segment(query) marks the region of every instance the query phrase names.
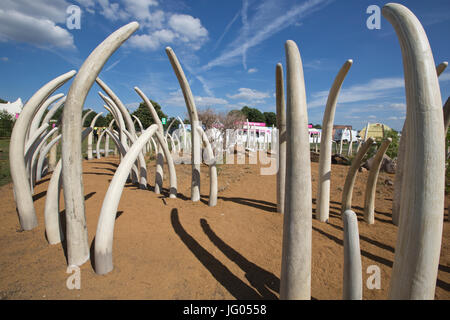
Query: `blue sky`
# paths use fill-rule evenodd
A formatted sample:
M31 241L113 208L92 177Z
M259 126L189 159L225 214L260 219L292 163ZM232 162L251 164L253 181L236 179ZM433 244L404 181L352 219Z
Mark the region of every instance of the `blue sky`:
M347 59L353 59L354 63L343 85L336 112L335 124L350 124L359 130L368 122L382 122L400 131L405 115L405 100L401 52L395 32L389 22L381 17L381 30L369 30L366 26L367 15L366 10L369 5L383 6L386 2L371 0L252 0L193 0L189 1L169 0L78 0L0 0L0 98L14 102L20 96L24 102L44 84L58 75L79 67L92 50L112 32L128 22L138 21L141 27L128 41L113 54L99 75L133 112L141 100L132 87L137 86L151 99L158 102L169 116L186 116L186 110L179 86L164 49L170 45L177 55L190 82L198 109L210 107L222 112L241 108L246 105L265 111L275 111L275 66L279 61L285 66L284 42L293 39L299 47L303 63L307 96L309 122L321 123L329 88L340 68ZM450 0L414 1L400 1L412 10L423 24L431 45L436 64L449 60L450 42L447 34L450 29ZM66 8L73 3L81 8L81 29L68 30L66 23ZM85 108L93 108L96 112L104 111L102 101L97 93L100 89L95 83L86 100ZM440 77L442 100L446 100L450 91L450 71L446 70ZM70 82L56 92L68 93Z

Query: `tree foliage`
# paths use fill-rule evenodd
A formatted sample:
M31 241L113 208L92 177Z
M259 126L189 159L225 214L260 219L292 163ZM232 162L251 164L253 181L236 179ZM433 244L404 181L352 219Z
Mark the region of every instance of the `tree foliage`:
M276 126L276 114L273 112L264 112L263 114L265 118L265 122L268 127Z
M144 130L148 128L150 126L155 123L149 109L144 102L141 102L139 106L132 114L139 118L143 126ZM168 117L162 110L161 106L156 102L152 100L150 100L150 101L155 109L160 119L165 118L167 119ZM168 128L169 122L167 121L165 125L163 125L164 129ZM140 130L140 129L136 123L136 129Z
M245 115L246 119L248 119L249 122L265 122L266 120L263 113L259 110L255 108L249 108L248 106L244 106L241 110L241 112Z
M13 116L5 110L1 110L0 113L0 137L10 137L14 124L15 120L14 116Z

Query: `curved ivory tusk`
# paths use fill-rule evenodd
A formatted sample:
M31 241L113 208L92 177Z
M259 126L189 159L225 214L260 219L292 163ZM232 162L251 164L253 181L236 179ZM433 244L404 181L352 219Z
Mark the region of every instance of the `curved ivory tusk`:
M105 92L111 99L122 115L124 120L126 124L127 130L134 136L136 136L136 134L133 122L131 116L129 112L118 97L114 92L114 91L109 88L98 76L95 81Z
M343 285L343 300L362 300L362 269L361 254L359 240L358 222L356 214L351 210L346 210L343 214L344 238L343 242L344 252L344 262Z
M341 68L334 81L329 93L327 102L323 117L322 130L320 146L318 182L317 205L317 211L316 218L323 223L329 219L330 184L331 180L331 171L332 137L333 128L336 106L338 97L344 80L353 63L353 60L347 60ZM342 148L342 139L341 144L340 148Z
M162 189L163 183L164 172L163 171L164 159L161 148L158 148L156 163L155 187L155 193L160 194ZM148 98L138 87L134 87L134 89L143 100L144 100L145 104L149 110L155 123L158 127L158 130L163 134L164 132L162 123L154 107L151 102ZM167 141L161 142L167 144Z
M49 111L44 118L42 122L43 123L49 123L51 119L58 110L63 106L65 102L67 97L65 96L62 98L56 103L54 105Z
M42 174L43 164L46 156L50 151L53 146L60 140L61 136L62 135L58 135L58 136L49 142L40 153L39 159L38 159L36 172L37 172L36 180L38 181L42 179Z
M182 147L183 151L185 151L187 147L187 143L186 141L187 137L187 133L184 123L179 116L177 117L180 122L182 126L183 132L183 143Z
M121 162L115 173L104 198L100 214L98 221L95 239L95 270L97 274L105 274L113 270L112 252L114 228L116 214L118 206L128 174L138 155L148 140L158 129L157 125L152 125L146 129L131 147Z
M64 95L63 93L59 93L52 96L47 99L41 106L37 111L34 116L30 126L29 129L29 136L33 134L40 126L42 118L44 113L50 105L59 99L65 96Z
M138 124L139 127L142 133L144 130L142 123L138 117L134 115L132 115L132 116Z
M91 130L91 132L88 136L88 147L87 154L88 160L92 160L93 158L92 143L93 137L93 133ZM90 127L93 128L95 127L95 124L97 120L103 113L102 111L95 116L91 122Z
M392 209L392 221L394 225L398 226L400 218L400 205L402 190L402 183L404 167L407 141L408 134L407 123L405 120L401 133L402 132L401 138L399 143L396 172L394 182L394 193ZM444 118L444 132L446 133L450 121L449 117L450 109L449 111L450 106L447 101L443 108ZM446 68L449 62L444 62L436 66L436 71L438 78Z
M450 97L448 97L446 103L445 103L443 108L444 118L444 132L446 133L450 124Z
M352 198L353 189L356 178L357 172L361 165L364 156L372 145L373 145L374 139L373 137L369 137L362 145L352 162L347 174L342 194L341 209L342 214L347 210L351 210Z
M147 173L146 168L145 170L146 164L145 159L142 152L138 155L139 166L140 168L140 180L139 187L144 190L147 189ZM125 129L123 130L131 142L132 145L137 139L136 136L134 136L129 132Z
M104 107L114 115L112 116L116 119L116 123L119 123L119 132L120 140L124 147L127 152L129 148L127 137L125 133L126 128L122 113L120 111L113 101L109 98L105 96L100 92L99 93L100 97L108 104L109 108L105 106ZM136 166L133 166L132 173L132 182L136 184L138 183L139 171ZM141 175L141 180L140 187L146 186L147 182L146 177L147 175L145 170L145 174ZM146 169L146 164L142 166ZM122 152L120 157L123 157ZM141 164L142 162L140 158Z
M311 173L306 97L301 57L297 46L294 41L288 40L285 45L287 72L286 78L287 94L287 110L286 115L287 123L286 178L285 195L286 199L283 228L283 239L280 286L280 299L311 299L311 268L312 206Z
M114 92L112 89L98 77L97 77L95 81L106 93L110 97L113 102L114 106L117 108L118 112L122 115L126 125L127 126L122 128L129 130L128 131L133 137L137 137L134 125L131 116L129 112L122 102ZM138 159L139 177L139 183L140 189L147 189L147 167L145 161L143 153Z
M90 113L94 112L93 111L92 109L88 109L88 112L85 113L82 119L82 126L83 126L85 121ZM66 98L67 100L67 97Z
M109 135L106 135L105 140L105 149L104 156L107 157L109 156ZM112 130L113 123L117 120L113 119L109 124L108 129L111 130Z
M41 138L39 143L35 149L32 155L30 155L30 163L29 168L30 172L29 173L30 182L30 186L32 194L34 193L34 185L36 181L36 160L42 148L47 140L52 134L58 130L58 128L56 127L54 128L48 132L47 132L45 136Z
M277 211L280 213L284 213L285 203L285 190L286 168L286 111L284 89L284 83L283 68L281 63L276 64L276 107L277 117L278 147L277 158L278 162L277 181Z
M115 50L138 29L139 25L136 21L122 27L110 35L100 44L96 47L82 65L68 92L63 116L62 135L62 169L67 228L67 243L68 261L69 265L81 265L89 259L89 247L85 213L84 210L84 199L82 173L81 115L83 106L87 95L95 80L105 63Z
M433 56L426 34L420 22L408 8L398 4L386 4L382 10L382 14L393 26L397 34L401 48L405 75L405 85L407 112L406 120L407 132L404 172L410 173L403 176L399 226L389 295L391 299L434 299L442 237L444 205L445 171L445 138L441 94Z
M37 226L37 221L25 165L24 152L26 133L35 112L45 100L51 94L71 78L72 78L77 71L71 71L56 78L49 82L36 92L28 101L23 108L19 116L14 125L11 136L9 151L10 171L13 184L15 199L20 223L22 230L30 230Z
M387 139L383 141L378 150L376 154L373 162L371 166L368 179L366 185L365 195L364 214L364 218L368 224L374 224L374 213L376 190L376 186L379 172L382 162L384 156L392 140L391 138L387 138Z
M168 135L171 128L174 123L175 123L176 119L173 119L169 125L165 133L165 137L167 140L167 135Z
M448 66L448 63L449 62L445 61L441 63L436 67L436 71L438 76L439 77Z
M210 183L209 202L209 206L212 207L217 205L217 197L218 189L217 172L216 163L213 151L211 145L207 136L203 129L197 125L197 129L201 135L202 139L205 144L208 155L208 159L207 163L209 167Z
M166 52L179 82L183 94L190 119L192 129L199 124L199 121L194 99L188 82L177 58L171 47L166 47ZM192 146L191 157L192 170L191 191L191 201L200 201L200 175L201 153L201 140L197 130L191 130L191 142Z
M59 210L59 205L60 191L62 182L61 177L62 162L61 158L56 165L49 183L46 196L44 212L45 226L47 239L50 244L56 244L61 242L64 238L64 234L62 228ZM89 127L84 129L82 133L82 140L84 140L93 129ZM61 136L60 134L58 138L54 139L50 144L56 142Z
M24 156L27 173L28 178L29 176L31 159L37 147L42 141L43 136L45 131L46 131L49 126L48 122L47 124L43 124L40 128L35 131L32 137L28 140L26 145L25 148Z
M105 131L102 131L102 132L98 138L96 145L96 157L97 159L101 159L100 152L100 146L102 138L105 136Z

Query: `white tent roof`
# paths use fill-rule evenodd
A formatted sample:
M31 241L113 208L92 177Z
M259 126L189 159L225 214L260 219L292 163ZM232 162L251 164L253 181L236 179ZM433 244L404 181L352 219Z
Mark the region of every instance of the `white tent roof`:
M14 102L7 102L6 104L2 103L0 103L0 110L6 110L6 111L14 116L22 111L23 104L21 98L19 98Z

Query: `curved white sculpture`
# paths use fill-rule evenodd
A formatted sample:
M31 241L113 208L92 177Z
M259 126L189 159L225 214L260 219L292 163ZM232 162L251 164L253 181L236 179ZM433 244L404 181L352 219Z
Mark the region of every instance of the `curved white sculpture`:
M81 132L81 116L82 110L86 97L96 78L107 60L118 47L125 41L138 29L139 25L136 21L122 27L110 35L98 46L94 50L84 62L73 82L68 92L63 115L62 134L62 169L67 228L67 243L68 261L69 265L81 265L89 259L89 247L85 214L84 209L84 197L82 175Z
M376 186L378 178L379 171L382 163L383 158L392 140L391 138L388 138L383 141L378 150L372 163L366 185L365 195L364 212L364 217L365 221L369 224L374 224L374 214L376 191Z
M158 125L152 125L146 129L131 147L121 162L115 173L104 198L97 226L95 241L95 272L98 274L105 274L113 270L112 251L113 239L115 219L118 206L120 199L128 174L138 155L151 136L158 130Z
M88 145L87 156L88 160L92 160L93 158L92 142L93 138L93 132L91 132L88 136ZM91 122L90 127L93 128L95 127L95 124L97 120L103 113L102 111L95 116ZM99 136L98 139L99 141Z
M207 158L206 162L209 167L210 182L209 203L209 207L216 206L217 202L218 185L217 176L217 172L216 163L213 150L206 134L202 128L198 126L196 129L198 130L202 138L202 140L206 146Z
M317 203L316 212L316 218L322 222L326 222L329 218L330 185L331 183L331 166L332 144L332 134L337 100L344 80L353 63L353 60L347 60L341 68L334 81L329 93L327 102L323 117L319 159ZM342 140L341 142L341 149L342 147Z
M88 109L88 113L87 111L82 118L82 123L81 121L82 125L83 125L89 114L93 112L93 111L92 109ZM67 100L67 97L66 98Z
M52 96L47 99L46 100L37 111L34 116L29 128L28 133L28 137L29 137L40 127L42 118L44 113L51 104L52 104L59 99L60 99L65 96L64 95L63 93L59 93Z
M311 299L311 257L312 235L312 205L311 170L306 97L302 64L300 54L295 42L288 40L285 45L287 72L286 80L287 90L287 110L286 114L287 124L286 183L285 192L286 196L283 229L283 238L280 289L280 299Z
M398 36L403 58L407 113L406 119L408 135L406 147L404 172L412 173L403 175L399 226L389 295L391 299L434 299L441 245L444 208L445 166L445 137L441 95L433 55L425 32L419 21L409 9L399 4L386 4L382 10L382 14L393 26Z
M359 239L358 222L356 214L351 210L346 210L343 214L344 238L343 236L344 258L343 289L343 300L362 300L363 285L362 282L362 266Z
M46 156L50 151L53 146L60 140L61 136L62 135L59 135L53 139L44 147L40 153L37 164L36 171L36 180L38 181L42 179L43 164Z
M286 111L284 89L284 85L283 68L281 63L276 64L276 105L277 119L278 147L277 158L278 162L277 181L277 211L280 213L284 213L285 203L285 190L286 168Z
M198 117L194 99L191 89L179 62L175 54L171 48L167 46L166 52L179 82L184 98L190 119L191 124L191 128L193 128L199 124L199 119ZM197 130L191 130L191 159L192 169L191 192L191 200L195 202L200 200L200 175L201 153L201 138Z
M404 159L406 152L405 153L406 147L408 134L407 123L405 120L402 130L401 140L400 138L398 153L396 173L394 181L394 193L392 209L392 220L393 224L398 226L399 222L400 206L403 174L404 168L405 159ZM448 100L447 101L443 108L444 116L444 131L446 134L449 122L449 118L446 114L446 112L449 113L448 109L450 106L447 106ZM448 65L448 62L443 62L436 67L436 72L438 77L441 75Z
M17 210L21 227L24 230L30 230L37 226L37 220L25 165L24 152L26 133L35 112L49 95L75 75L76 71L71 71L56 78L49 82L40 89L28 100L14 125L11 136L9 154L10 170L13 186Z
M164 175L163 171L164 159L162 149L158 147L157 150L156 163L155 186L155 193L160 194L162 189L163 183L163 179ZM154 107L151 102L148 98L138 87L134 87L134 89L143 100L145 104L149 110L151 114L155 124L158 126L158 130L163 134L164 134L163 126L161 121ZM168 144L165 140L163 143Z
M61 242L64 238L64 234L62 228L59 210L59 204L60 192L62 183L61 176L62 163L60 159L55 167L47 189L44 212L46 235L47 239L50 244L56 244ZM88 127L82 131L82 140L84 140L92 130L92 127ZM52 140L49 144L54 143L61 138L60 134L57 139Z
M110 97L112 101L114 106L117 108L118 112L122 115L126 125L125 130L126 128L133 137L137 137L133 121L129 112L125 106L119 98L109 86L105 83L97 76L96 82L106 93ZM147 168L143 153L139 156L138 161L139 185L140 189L147 190Z
M36 162L38 158L38 156L42 148L47 140L53 133L57 132L58 128L56 127L46 133L46 135L40 139L40 143L37 146L30 158L29 170L30 186L32 194L34 193L34 187L36 180Z
M347 174L342 194L341 209L341 215L347 210L351 210L352 199L353 189L356 178L357 173L362 163L362 159L372 145L373 145L374 139L373 137L369 137L361 146L355 157L352 162Z

